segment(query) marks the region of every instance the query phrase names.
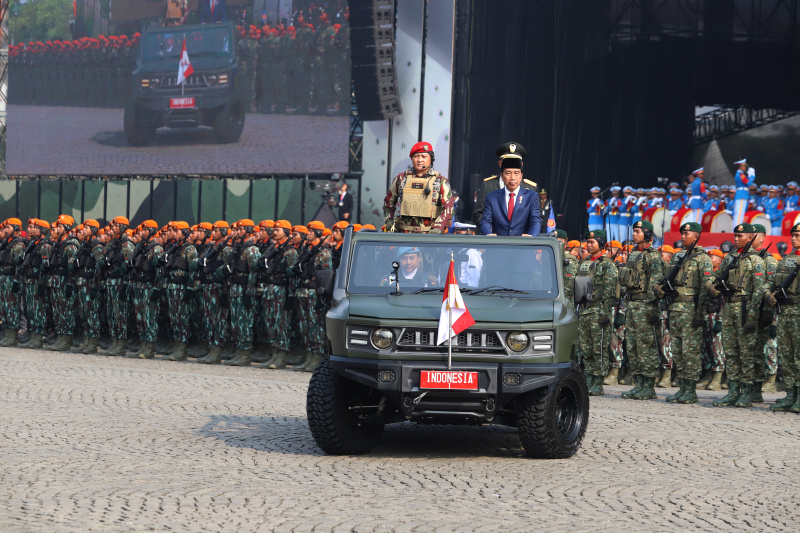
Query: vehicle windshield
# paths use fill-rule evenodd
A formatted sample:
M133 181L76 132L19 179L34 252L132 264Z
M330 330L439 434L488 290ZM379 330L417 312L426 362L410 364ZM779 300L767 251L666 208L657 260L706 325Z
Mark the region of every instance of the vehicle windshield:
M221 27L208 26L210 27L181 31L178 26L174 32L165 32L149 33L144 36L142 56L143 61L177 60L181 57L183 41L186 38L186 47L190 61L195 57L231 55L232 49L232 37L230 27L225 26Z
M411 247L379 242L357 242L354 248L349 275L347 290L350 294L386 294L395 291L392 275L392 262L398 262L400 291L406 294L417 292L433 293L444 287L450 263L450 254L453 253L455 275L462 293L481 295L504 295L522 298L553 299L558 296L559 289L553 249L547 246L525 245L505 245L455 246L448 244L425 244Z

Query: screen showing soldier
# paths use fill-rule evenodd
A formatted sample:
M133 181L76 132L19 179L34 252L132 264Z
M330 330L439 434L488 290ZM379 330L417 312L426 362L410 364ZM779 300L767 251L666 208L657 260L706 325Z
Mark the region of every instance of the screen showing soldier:
M112 10L98 14L79 1L68 14L54 16L59 23L40 36L36 25L20 24L11 33L8 75L8 121L6 173L11 175L152 174L207 174L336 173L348 170L351 61L347 2L334 0L321 7L301 1L280 2L273 11L256 14L249 0L187 0L156 2L116 0ZM19 21L35 16L33 3L16 5ZM286 157L287 152L308 154L304 157ZM288 150L286 138L294 139Z

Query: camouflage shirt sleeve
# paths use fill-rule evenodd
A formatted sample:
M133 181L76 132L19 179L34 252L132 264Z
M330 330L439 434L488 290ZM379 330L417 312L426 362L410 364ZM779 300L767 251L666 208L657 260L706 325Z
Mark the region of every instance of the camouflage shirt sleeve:
M757 321L759 318L761 305L764 297L765 271L764 261L758 255L753 255L747 258L748 268L747 276L752 276L752 293L751 300L747 308L747 321Z
M25 249L26 246L24 242L20 241L15 244L12 248L10 252L13 259L14 264L18 265L22 262Z
M199 267L198 258L198 253L196 247L192 245L188 245L184 250L184 256L187 261L188 265L190 271L193 272L197 271Z
M603 258L597 268L598 270L597 275L601 283L599 295L600 299L603 303L603 308L612 309L616 300L617 273L617 269L613 262L609 259Z
M778 265L778 261L773 257L767 254L763 260L765 265L765 279L763 292L765 296L775 290L775 277Z
M451 226L452 211L454 200L451 188L447 179L443 176L441 176L441 196L439 200L441 211L433 223L433 228L437 228L444 232Z
M647 261L647 268L649 272L649 281L648 285L645 289L645 292L652 295L654 290L666 276L666 266L660 253L654 248L650 247L651 252L645 254ZM654 302L659 299L654 297Z
M697 271L699 278L696 284L696 289L699 296L698 303L695 313L695 319L704 320L708 303L709 295L703 288L709 283L713 281L713 264L710 257L707 253L701 253L697 256L698 266Z
M330 250L324 247L323 246L317 254L314 260L314 268L320 270L332 269L332 256Z
M122 242L121 248L121 252L126 263L132 259L135 249L133 242L129 240L126 240Z
M71 263L77 254L78 250L78 244L74 241L70 241L65 247L62 253L67 259Z
M297 252L294 248L290 247L284 252L283 259L287 267L292 267L297 264L298 260L298 256Z
M392 181L385 197L383 210L384 214L384 220L387 221L395 218L396 205L399 197L399 184L405 173L402 173L395 176Z

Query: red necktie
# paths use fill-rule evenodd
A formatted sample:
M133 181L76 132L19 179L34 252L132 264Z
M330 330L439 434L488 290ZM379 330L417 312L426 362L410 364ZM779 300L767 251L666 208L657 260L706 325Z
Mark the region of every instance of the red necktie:
M514 197L515 193L511 192L509 196L508 209L508 217L509 221L511 221L514 209Z

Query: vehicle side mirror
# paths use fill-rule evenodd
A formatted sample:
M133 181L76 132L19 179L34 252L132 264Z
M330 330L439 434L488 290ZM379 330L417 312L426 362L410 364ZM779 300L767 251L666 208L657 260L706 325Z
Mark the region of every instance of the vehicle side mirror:
M574 299L575 305L587 304L592 301L593 289L592 279L588 276L580 276L574 278Z
M315 272L317 295L326 296L332 295L334 286L334 280L335 274L333 270L329 269L320 269Z

